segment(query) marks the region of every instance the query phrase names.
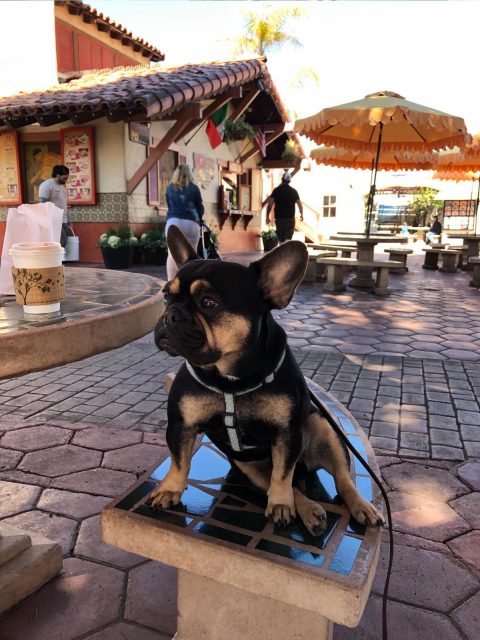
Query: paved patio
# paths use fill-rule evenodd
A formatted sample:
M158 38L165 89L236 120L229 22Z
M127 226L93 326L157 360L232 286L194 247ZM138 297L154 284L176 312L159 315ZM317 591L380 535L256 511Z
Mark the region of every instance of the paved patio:
M335 394L352 411L367 432L378 455L394 512L396 556L390 603L390 639L476 640L480 635L480 414L480 322L478 315L480 292L468 286L469 273L452 274L423 271L420 266L424 256L409 256L410 273L391 276L393 292L386 300L353 289L339 295L325 293L321 284L302 285L289 309L275 314L287 331L303 372ZM61 543L65 556L63 573L0 622L1 640L118 640L163 640L172 636L175 626L175 575L171 569L104 545L99 541L98 513L110 498L121 493L139 474L166 455L164 436L166 415L163 376L181 363L157 351L149 335L122 348L56 369L0 381L0 518L31 531L40 532ZM361 627L355 630L336 628L335 640L380 640L379 606L385 568L383 557ZM163 268L152 268L147 272L164 278Z

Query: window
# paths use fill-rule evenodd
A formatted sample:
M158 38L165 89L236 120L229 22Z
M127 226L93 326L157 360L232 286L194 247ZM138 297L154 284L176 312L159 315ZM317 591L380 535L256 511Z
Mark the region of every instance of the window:
M323 217L336 217L336 195L328 195L323 197Z

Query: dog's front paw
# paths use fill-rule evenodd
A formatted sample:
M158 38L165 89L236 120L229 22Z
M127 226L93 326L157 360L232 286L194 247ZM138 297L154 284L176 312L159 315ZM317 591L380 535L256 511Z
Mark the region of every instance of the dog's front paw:
M377 510L375 506L366 500L360 497L359 497L350 505L349 505L351 513L355 520L361 524L374 527L380 527L385 525L385 520L381 513Z
M299 516L307 529L312 536L319 536L327 529L327 515L325 510L319 503L306 499L300 504L296 503L297 511Z
M153 508L163 508L165 509L171 506L179 504L183 491L173 491L162 488L162 486L159 486L151 492L150 497L151 504Z
M265 513L266 517L272 520L274 524L287 526L295 517L296 515L293 499L291 504L277 504L269 500L267 506Z

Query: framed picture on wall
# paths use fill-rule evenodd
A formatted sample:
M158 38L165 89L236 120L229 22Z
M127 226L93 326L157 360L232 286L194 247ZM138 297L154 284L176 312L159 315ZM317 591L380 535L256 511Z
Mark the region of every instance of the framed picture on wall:
M14 206L22 203L22 190L19 157L18 134L14 131L0 132L0 205L10 205Z
M239 193L239 209L243 211L251 211L251 185L239 185L238 189Z
M69 168L70 172L69 179L66 185L69 205L96 205L95 171L93 131L93 127L79 127L77 128L69 128L61 130L61 153L63 160L63 164Z

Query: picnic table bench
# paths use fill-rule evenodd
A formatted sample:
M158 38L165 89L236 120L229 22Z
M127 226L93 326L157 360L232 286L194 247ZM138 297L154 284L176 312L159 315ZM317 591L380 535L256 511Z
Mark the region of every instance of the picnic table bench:
M425 252L424 263L421 268L433 270L438 270L442 272L456 272L457 268L462 262L464 253L466 256L466 248L462 247L456 248L424 248L421 250ZM441 266L438 265L439 257L441 260Z
M336 257L337 253L336 251L326 251L314 250L308 247L308 260L307 267L304 278L303 277L303 282L315 282L320 275L317 271L317 258L322 257Z
M310 498L318 500L327 511L327 530L320 536L312 537L298 519L286 527L278 527L265 518L266 497L247 484L239 472L232 469L227 459L205 436L193 457L187 488L179 505L163 510L154 510L149 503L149 494L166 474L170 464L169 458L142 477L122 495L103 509L101 520L103 541L126 550L178 568L178 597L177 640L262 640L274 638L278 640L331 640L334 623L354 627L358 625L369 594L379 556L381 530L363 527L354 521L338 496L332 476L322 469L313 475L306 489ZM326 417L339 426L377 474L378 470L373 451L359 424L343 405L318 385L308 380L308 386L319 402ZM379 506L379 491L358 459L351 459L351 477L362 496Z
M318 258L316 262L327 266L327 281L325 286L326 290L337 292L344 291L346 287L343 282L346 267L353 267L368 268L376 271L376 278L373 289L376 294L383 295L388 295L388 283L389 271L392 269L398 269L403 266L401 262L393 261L368 261L343 258Z
M397 247L384 248L384 252L389 254L389 260L399 262L403 266L396 268L392 268L391 271L395 273L404 273L408 272L407 261L408 255L412 254L414 250L410 249Z

